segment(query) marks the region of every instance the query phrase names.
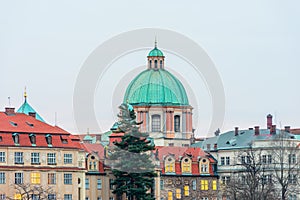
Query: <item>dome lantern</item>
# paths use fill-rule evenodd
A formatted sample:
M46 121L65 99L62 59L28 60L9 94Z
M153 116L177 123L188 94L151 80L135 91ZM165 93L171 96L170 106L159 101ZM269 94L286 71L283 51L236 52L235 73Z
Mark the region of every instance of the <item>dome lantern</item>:
M164 67L164 56L162 52L162 51L157 48L157 42L155 39L155 45L154 49L152 49L149 53L147 59L148 57L148 69L152 69L156 70L159 69L163 69Z

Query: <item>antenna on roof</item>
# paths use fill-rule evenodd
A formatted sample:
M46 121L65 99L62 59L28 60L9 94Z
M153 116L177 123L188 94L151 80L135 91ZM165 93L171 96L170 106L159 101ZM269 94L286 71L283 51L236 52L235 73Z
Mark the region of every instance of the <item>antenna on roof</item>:
M11 97L9 95L8 100L9 107L11 107Z
M157 48L157 36L155 36L155 48Z
M55 112L55 126L57 126L57 112Z

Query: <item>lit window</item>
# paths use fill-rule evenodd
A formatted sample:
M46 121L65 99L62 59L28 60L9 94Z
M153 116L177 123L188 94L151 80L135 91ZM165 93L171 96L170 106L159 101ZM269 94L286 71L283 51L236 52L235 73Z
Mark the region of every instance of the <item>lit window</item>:
M72 162L72 154L64 154L64 164L71 164Z
M160 132L161 130L161 122L160 115L152 115L152 132Z
M208 190L208 180L201 180L201 190Z
M88 189L89 189L90 185L89 183L89 179L87 177L85 180L85 188Z
M15 152L14 154L14 158L15 164L24 164L23 157L23 152Z
M173 200L173 195L172 191L168 191L168 200Z
M72 184L72 174L64 174L64 184Z
M14 200L21 200L22 198L21 194L15 194L14 196Z
M176 132L180 132L180 116L178 115L177 114L174 118L174 131Z
M19 173L15 173L15 184L23 184L23 173L17 172Z
M189 186L185 185L184 188L184 196L189 196Z
M212 182L212 190L217 190L217 182L218 181L214 180Z
M5 172L0 172L0 184L5 184L6 183Z
M177 199L181 199L181 189L176 189L176 197Z
M184 158L182 161L182 172L185 173L191 173L191 159L187 158Z
M31 173L31 183L34 184L40 184L40 173Z
M72 200L72 194L64 194L64 200Z
M102 189L102 180L101 179L97 179L97 189Z
M6 153L4 152L0 152L0 162L3 162L1 163L6 162Z
M56 153L47 153L47 161L48 165L55 165L56 163Z
M166 173L170 172L172 172L170 173L175 172L175 160L170 157L168 157L165 161L165 171Z
M32 153L31 154L31 164L40 164L40 163L39 159L40 155L39 153L34 152Z
M56 184L56 173L48 173L48 184Z

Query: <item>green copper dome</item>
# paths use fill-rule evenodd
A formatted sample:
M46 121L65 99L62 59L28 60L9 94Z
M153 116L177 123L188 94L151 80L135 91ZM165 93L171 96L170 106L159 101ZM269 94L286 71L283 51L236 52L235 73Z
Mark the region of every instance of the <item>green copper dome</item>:
M124 98L124 103L128 102L133 105L189 105L189 104L186 92L182 84L177 78L167 71L163 69L156 69L158 70L151 69L147 69L139 74L137 77L132 80L127 89Z
M160 51L156 46L154 49L149 52L148 56L164 56L162 52L163 51Z

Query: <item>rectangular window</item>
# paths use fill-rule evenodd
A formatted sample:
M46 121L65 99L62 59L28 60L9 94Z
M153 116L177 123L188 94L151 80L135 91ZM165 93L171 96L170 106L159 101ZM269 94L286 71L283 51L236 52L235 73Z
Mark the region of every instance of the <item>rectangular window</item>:
M228 176L222 176L221 181L222 179L222 184L227 185L230 181L230 177Z
M56 163L56 153L47 153L47 161L48 165L55 165Z
M272 163L272 155L268 155L267 158L267 163L270 164Z
M5 172L0 172L0 184L5 184L6 182Z
M35 152L31 153L31 164L40 164L40 159L39 161L40 154Z
M164 190L164 180L160 180L160 189L163 190Z
M31 197L32 200L39 200L39 196L36 194L32 194Z
M0 162L2 163L6 162L6 156L5 152L0 152Z
M196 184L197 183L196 180L193 180L192 183L192 189L195 191L197 187Z
M152 132L160 132L161 130L161 128L160 115L152 115Z
M250 156L241 156L241 163L244 164L250 164Z
M4 194L0 194L0 200L6 200L6 195Z
M266 164L267 162L267 156L266 155L262 155L262 156L261 160L262 164Z
M40 173L31 173L31 183L34 184L40 184Z
M14 160L15 164L24 164L23 157L23 152L15 152L14 155Z
M109 184L110 190L113 190L114 189L113 180L114 179L109 179Z
M64 194L64 200L72 200L72 194Z
M168 191L168 200L173 200L173 192L172 191Z
M289 164L295 164L296 162L296 155L294 154L289 154Z
M102 180L101 179L97 179L97 189L102 189Z
M177 188L176 191L176 199L181 199L181 189Z
M14 200L21 200L22 198L21 194L15 194L14 196Z
M72 162L72 154L64 154L64 164L71 164Z
M208 165L206 164L201 164L201 172L206 173L208 168Z
M217 182L218 181L214 180L212 182L212 190L217 190Z
M297 184L297 178L296 174L290 174L288 177L288 182L292 185L293 185Z
M64 184L69 184L67 185L72 184L72 174L64 174Z
M48 200L56 200L56 194L48 194Z
M226 157L226 165L230 165L230 157Z
M189 196L189 186L185 185L184 188L184 196Z
M15 184L23 184L23 173L18 172L16 173L15 174Z
M201 180L201 188L199 189L204 190L208 190L208 180Z
M88 189L89 189L90 185L89 183L89 179L87 177L85 180L85 188Z
M56 184L56 173L48 173L48 184L53 185L51 184Z
M221 165L225 165L225 157L221 157Z

